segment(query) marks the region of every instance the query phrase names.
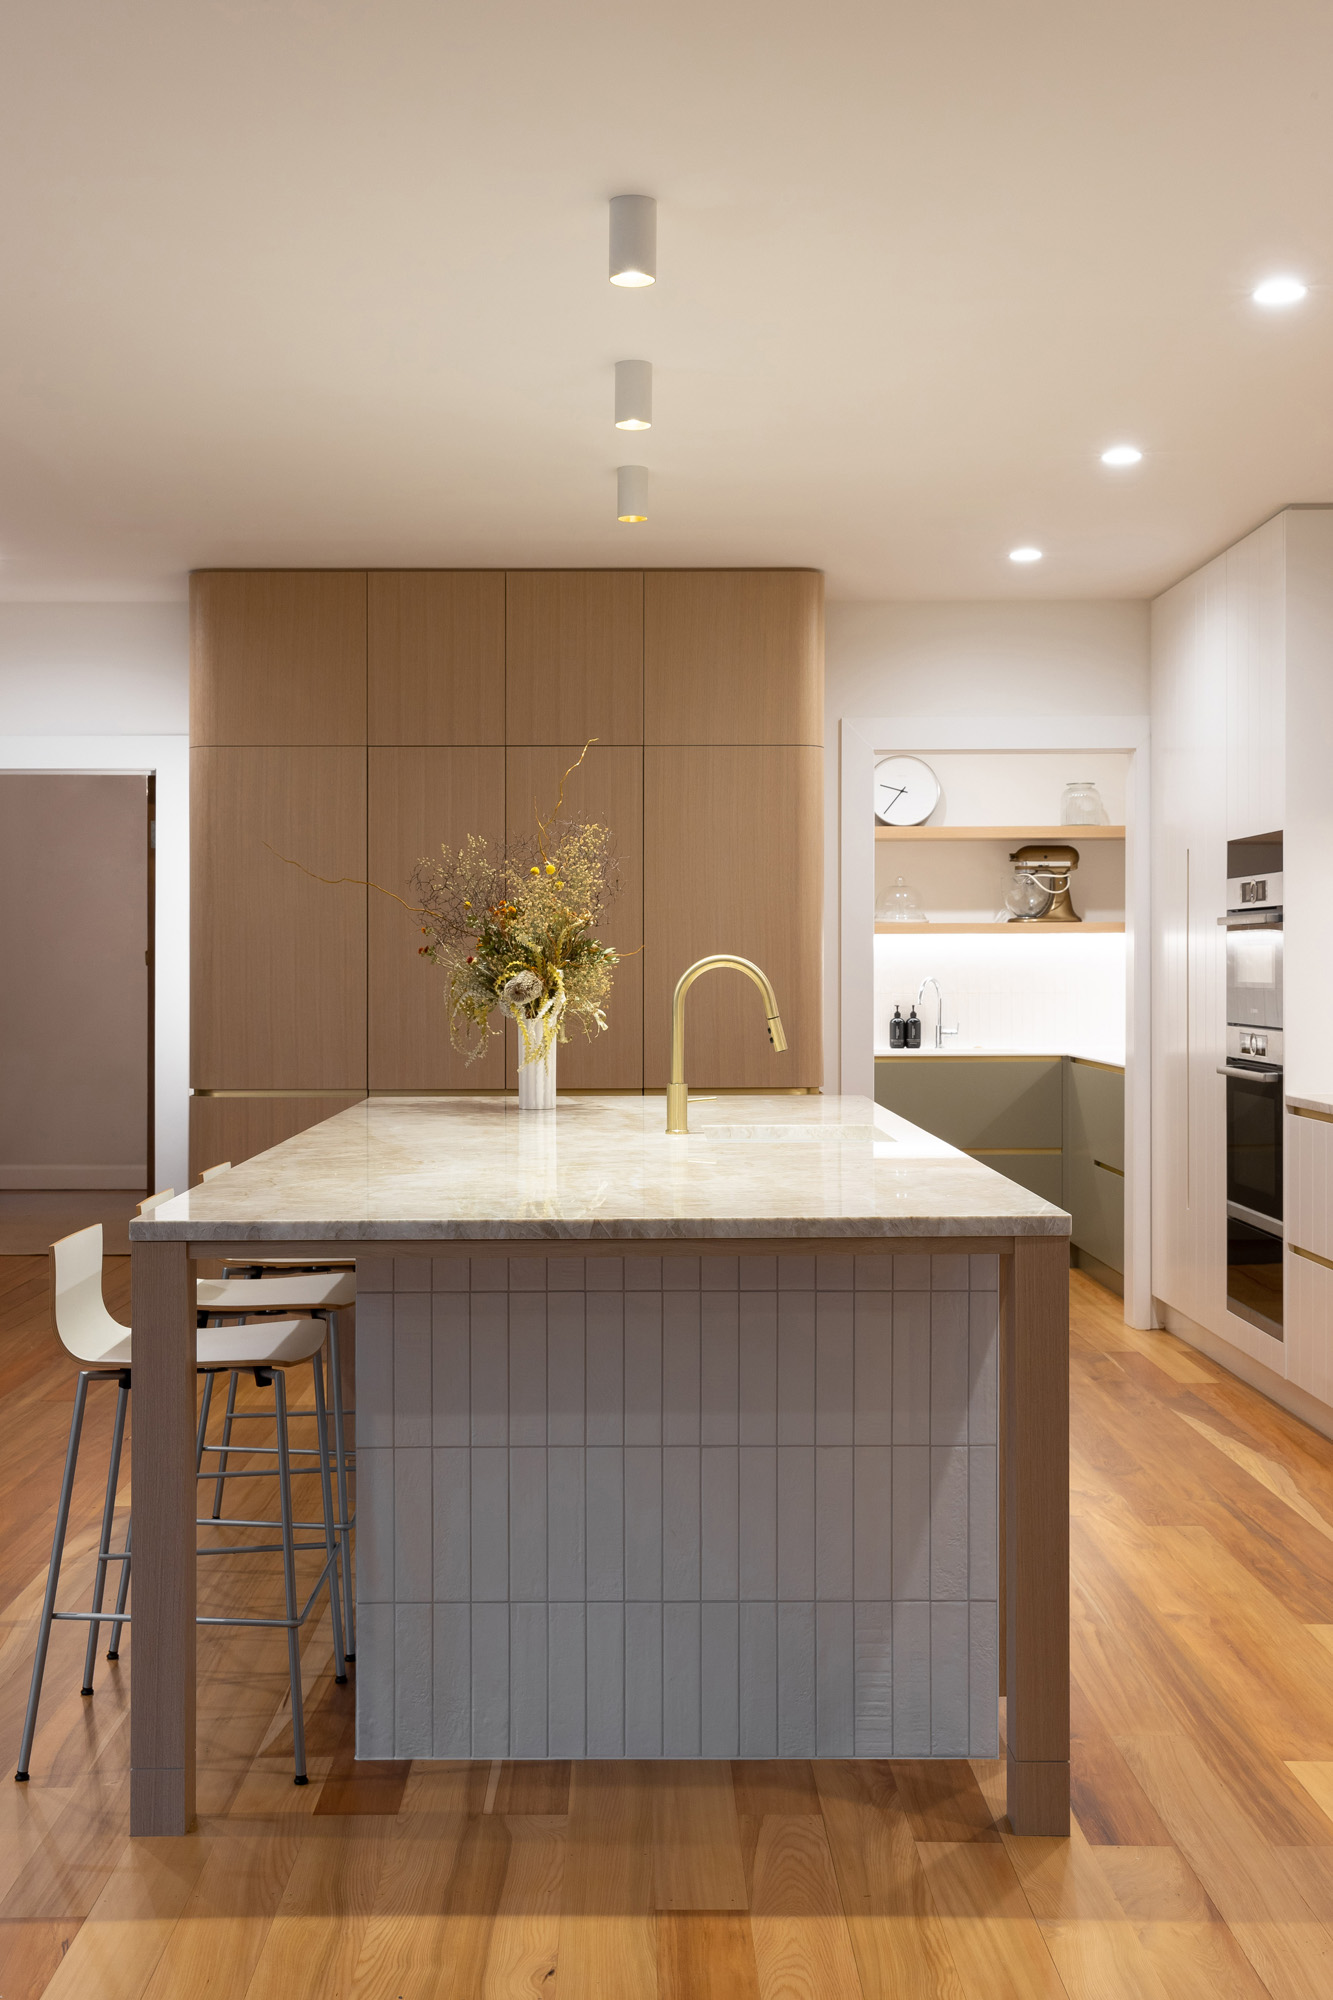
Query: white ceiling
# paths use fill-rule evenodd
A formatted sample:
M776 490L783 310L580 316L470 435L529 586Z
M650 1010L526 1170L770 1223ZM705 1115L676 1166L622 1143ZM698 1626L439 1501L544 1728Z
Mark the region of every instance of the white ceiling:
M649 8L608 0L7 0L0 31L0 596L177 596L190 567L215 564L813 564L839 598L1149 595L1285 503L1333 500L1333 8L1324 0L690 0ZM606 283L606 196L621 190L659 197L659 284L628 293ZM656 426L637 440L611 428L612 362L639 354L656 364ZM627 458L652 468L650 523L616 524L613 467ZM1312 281L1304 306L1266 314L1248 300L1257 277L1289 268ZM1107 474L1099 450L1128 437L1149 454L1131 474ZM1006 551L1031 540L1048 554L1020 573Z

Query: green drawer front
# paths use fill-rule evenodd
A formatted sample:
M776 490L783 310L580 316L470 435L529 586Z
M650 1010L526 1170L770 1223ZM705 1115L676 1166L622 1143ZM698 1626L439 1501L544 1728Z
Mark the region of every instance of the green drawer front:
M1083 1151L1124 1172L1124 1072L1072 1057L1068 1064L1066 1145L1071 1152Z
M962 1150L978 1153L1009 1148L1060 1148L1063 1140L1062 1065L1061 1058L971 1059L904 1054L875 1062L875 1101Z
M1073 1218L1072 1243L1115 1271L1124 1272L1124 1072L1073 1058L1067 1063L1065 1178L1063 1203Z
M1012 1154L992 1152L974 1152L972 1157L984 1165L1058 1207L1063 1207L1063 1162L1061 1152L1041 1152Z

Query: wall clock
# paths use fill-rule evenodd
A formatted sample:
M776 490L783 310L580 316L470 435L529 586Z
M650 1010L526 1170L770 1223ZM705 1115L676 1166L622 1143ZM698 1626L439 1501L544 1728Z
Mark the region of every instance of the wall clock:
M874 772L874 803L876 819L882 824L901 827L920 825L930 816L941 798L941 786L933 770L920 758L904 755L893 755L878 760Z

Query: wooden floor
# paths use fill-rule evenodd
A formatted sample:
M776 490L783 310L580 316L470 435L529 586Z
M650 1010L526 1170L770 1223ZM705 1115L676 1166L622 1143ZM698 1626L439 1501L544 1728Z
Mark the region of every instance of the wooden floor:
M182 1842L126 1838L127 1656L90 1702L79 1699L78 1628L58 1629L30 1785L0 1785L0 1995L165 2000L422 2000L458 1996L554 2000L857 2000L1119 2000L1328 2000L1333 1993L1333 1446L1173 1340L1124 1328L1118 1300L1075 1273L1073 1499L1075 1834L1069 1842L1013 1838L1003 1822L1000 1768L994 1764L354 1765L349 1692L332 1687L326 1624L305 1650L313 1783L292 1787L284 1651L278 1634L200 1636L200 1832ZM44 1264L0 1258L0 1575L3 1742L16 1750L72 1386L45 1330ZM77 1500L71 1586L85 1581L109 1416L103 1399ZM127 1263L108 1261L108 1298L127 1306ZM262 1587L214 1576L211 1592Z

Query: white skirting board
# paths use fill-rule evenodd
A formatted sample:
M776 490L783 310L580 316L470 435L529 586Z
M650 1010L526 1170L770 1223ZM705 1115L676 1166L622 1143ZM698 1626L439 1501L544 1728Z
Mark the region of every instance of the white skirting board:
M960 1255L781 1256L358 1258L357 1755L369 1758L992 1756L997 1753L997 1257Z

